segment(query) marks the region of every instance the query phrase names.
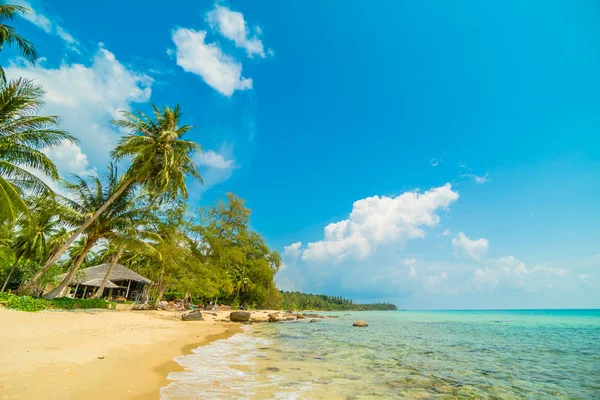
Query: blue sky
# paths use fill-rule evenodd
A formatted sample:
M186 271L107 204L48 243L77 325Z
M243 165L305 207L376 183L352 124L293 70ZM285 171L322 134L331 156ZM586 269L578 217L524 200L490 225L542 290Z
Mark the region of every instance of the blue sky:
M23 63L14 52L3 50L1 58L9 76L31 76L48 89L46 112L61 114L64 127L82 140L81 146L49 151L64 174L102 171L119 134L107 122L122 109L147 109L148 100L161 105L182 104L186 122L199 126L191 137L202 145L206 153L199 158L206 185L191 183L191 204L206 204L231 191L246 199L253 212L251 225L284 255L285 265L277 277L280 288L347 296L359 301L392 301L402 308L493 308L600 307L600 26L600 10L596 1L544 2L344 1L294 2L271 1L243 2L181 1L169 7L158 1L104 1L101 8L92 2L28 0L35 13L14 23L22 34L33 41L44 58L36 68Z

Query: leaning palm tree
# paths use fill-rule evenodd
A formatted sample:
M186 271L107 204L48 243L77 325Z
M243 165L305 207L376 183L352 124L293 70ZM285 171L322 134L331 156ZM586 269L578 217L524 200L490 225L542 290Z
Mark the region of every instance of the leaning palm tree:
M72 265L67 275L57 287L42 297L51 299L60 295L66 287L70 284L94 245L101 239L109 239L128 228L131 221L137 221L146 211L146 207L139 207L139 203L132 185L129 189L122 191L122 195L109 205L105 212L91 224L87 228L84 232L85 236L85 242L82 250L73 261ZM88 215L92 213L102 205L118 190L122 187L125 176L119 177L116 168L111 164L107 175L105 186L97 176L90 177L92 185L88 184L88 180L75 175L75 183L67 183L66 185L71 195L70 205L82 215Z
M35 63L38 58L37 52L31 43L16 33L15 28L4 24L8 21L12 21L15 15L20 14L26 14L32 11L28 8L23 6L2 4L0 7L0 51L7 45L16 47L24 58L31 63ZM0 83L5 85L6 79L4 69L0 65Z
M58 179L58 172L53 162L42 151L53 146L58 146L68 142L73 143L77 140L62 130L55 129L59 122L58 116L38 116L38 112L43 105L42 99L44 92L42 88L25 79L19 79L10 82L5 86L0 86L0 223L12 223L23 213L28 214L28 208L24 198L25 193L32 193L51 192L46 183L31 171L37 171L46 175L53 180Z
M192 158L195 152L201 151L201 147L195 142L182 139L185 134L194 127L187 125L179 125L181 113L179 104L173 108L165 107L161 111L156 105L152 104L155 119L139 111L134 113L123 111L123 119L112 121L116 126L127 131L128 135L124 135L111 155L117 161L126 158L131 158L131 164L119 186L103 204L99 205L56 253L46 261L42 271L47 271L60 257L76 239L83 232L114 202L127 190L134 184L140 185L154 195L156 199L162 197L166 198L187 197L186 177L201 178L196 165ZM37 282L32 280L19 289L20 294L29 291Z

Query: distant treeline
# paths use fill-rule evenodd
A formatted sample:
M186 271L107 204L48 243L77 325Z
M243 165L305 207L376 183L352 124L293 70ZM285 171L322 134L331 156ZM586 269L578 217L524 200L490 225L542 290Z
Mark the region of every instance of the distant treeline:
M397 310L396 305L389 303L356 304L351 300L343 298L339 296L335 296L307 294L300 292L292 292L280 291L283 300L282 309L299 310L341 311L354 311Z

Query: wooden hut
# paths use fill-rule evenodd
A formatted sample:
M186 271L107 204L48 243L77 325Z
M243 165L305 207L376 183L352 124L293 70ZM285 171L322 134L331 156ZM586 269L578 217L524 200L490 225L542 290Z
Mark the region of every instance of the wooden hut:
M102 297L114 299L123 297L127 300L134 300L138 294L142 294L146 286L152 283L150 280L120 264L117 263L110 275ZM97 290L105 276L110 266L109 262L95 266L83 269L78 272L70 285L71 297L79 298L83 298L87 297ZM62 274L58 277L61 281L67 274Z

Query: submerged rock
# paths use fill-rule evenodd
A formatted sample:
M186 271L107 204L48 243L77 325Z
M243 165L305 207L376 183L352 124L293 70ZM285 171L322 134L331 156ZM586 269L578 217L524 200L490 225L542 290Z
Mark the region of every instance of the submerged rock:
M368 327L368 324L364 321L358 320L354 322L353 326L356 327Z
M198 310L187 313L181 316L183 321L204 321L204 319L202 315L202 312Z
M233 311L232 313L231 311L229 318L231 322L241 322L245 323L250 322L251 313L246 311Z
M317 322L317 319L311 319L309 322L309 323L313 323Z

